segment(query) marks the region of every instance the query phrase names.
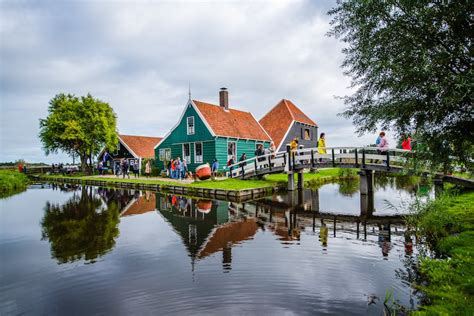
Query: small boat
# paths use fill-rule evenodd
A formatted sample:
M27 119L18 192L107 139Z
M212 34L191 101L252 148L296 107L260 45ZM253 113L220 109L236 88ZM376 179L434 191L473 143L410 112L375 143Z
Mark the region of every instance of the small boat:
M207 214L211 211L212 205L212 201L210 200L198 200L196 205L199 212L204 213L202 214Z
M196 169L196 175L199 179L200 180L206 180L210 178L211 178L211 169L209 165L210 164L205 164L198 166Z

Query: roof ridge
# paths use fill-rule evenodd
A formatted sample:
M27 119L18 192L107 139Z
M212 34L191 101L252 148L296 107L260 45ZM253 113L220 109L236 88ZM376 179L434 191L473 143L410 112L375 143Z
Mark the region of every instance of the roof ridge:
M287 102L288 101L290 100L282 99L286 108L288 111L292 119L295 120L295 118L293 112L290 108Z
M163 138L159 136L152 136L138 135L122 134L117 134L120 136L138 137L154 138Z
M207 105L214 106L221 108L221 106L216 104L211 103L197 100L194 99L191 101L195 102L199 102ZM229 105L228 111L236 111L246 113L248 113L253 114L249 111L246 111L234 108L231 108Z

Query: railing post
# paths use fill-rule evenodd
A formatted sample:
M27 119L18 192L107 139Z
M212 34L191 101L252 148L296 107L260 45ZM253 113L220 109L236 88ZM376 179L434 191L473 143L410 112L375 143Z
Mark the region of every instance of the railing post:
M286 147L288 155L288 170L292 170L292 165L291 152L291 148L289 144L287 144Z
M387 171L391 170L390 169L390 158L389 151L388 149L386 153L386 157Z
M254 167L255 171L254 171L256 175L258 173L257 160L257 158L255 158L254 163Z
M365 168L366 168L366 163L365 152L365 148L363 148L362 151L362 167Z
M268 160L269 170L271 171L272 170L271 159L271 155L268 155Z
M359 167L358 158L358 150L356 147L355 152L355 163L356 167Z
M311 165L313 169L315 167L314 156L314 149L311 149Z
M335 161L335 154L334 149L330 150L332 151L332 164L334 168L336 166Z

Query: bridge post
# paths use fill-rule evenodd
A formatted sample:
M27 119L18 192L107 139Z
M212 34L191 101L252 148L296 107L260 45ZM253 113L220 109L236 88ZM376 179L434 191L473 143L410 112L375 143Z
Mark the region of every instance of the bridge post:
M375 193L371 192L368 194L360 194L360 207L361 207L360 211L360 215L365 217L366 219L371 217L373 216L374 208L374 194Z
M304 174L302 170L297 173L297 189L299 190L303 190L304 188Z
M374 179L374 174L373 170L368 170L364 169L359 172L360 178L360 193L363 194L369 194L373 193Z
M331 150L332 156L332 166L335 167L336 166L335 159L335 154L334 149Z
M291 149L290 144L288 144L286 145L286 149L288 156L288 160L287 165L288 163L288 169L289 171L293 170L292 165Z
M293 191L295 190L294 179L294 175L293 171L290 170L288 173L288 191Z
M444 187L443 183L443 179L440 177L435 177L433 181L434 182L435 196L437 198L439 198L443 191Z

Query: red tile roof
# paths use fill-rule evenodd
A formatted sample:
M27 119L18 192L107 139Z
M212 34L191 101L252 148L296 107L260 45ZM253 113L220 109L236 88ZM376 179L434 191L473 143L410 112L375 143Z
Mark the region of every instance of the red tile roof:
M263 126L266 131L272 138L277 148L279 147L284 138L286 133L290 127L293 121L295 121L314 126L318 125L301 111L297 106L293 104L290 100L282 99L279 103L268 112L259 122Z
M246 139L250 139L268 141L272 140L251 113L233 109L231 107L227 112L223 107L195 100L192 100L210 127L217 136L232 137Z
M121 140L139 157L144 158L154 158L155 154L154 151L154 147L160 142L162 138L158 137L141 136L125 135L118 135Z

